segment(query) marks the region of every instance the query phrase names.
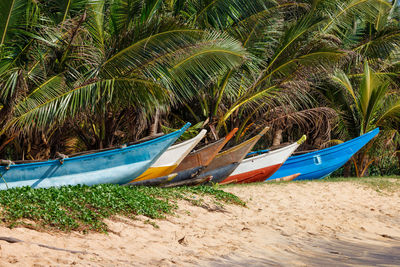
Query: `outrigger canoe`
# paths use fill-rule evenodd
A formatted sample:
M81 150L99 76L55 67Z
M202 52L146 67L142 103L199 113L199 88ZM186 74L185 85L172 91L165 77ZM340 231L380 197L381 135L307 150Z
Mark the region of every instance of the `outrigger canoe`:
M289 157L287 161L282 165L280 169L269 178L268 181L274 179L280 178L300 173L300 175L294 180L305 180L320 179L324 178L342 166L357 152L379 133L379 128L377 128L363 135L349 141L324 149L300 155Z
M261 182L265 180L278 170L295 150L306 140L306 136L304 134L301 139L294 143L276 150L269 151L266 153L256 156L244 159L231 175L223 181L222 180L221 184L235 183L242 183Z
M209 175L213 175L212 183L218 183L222 181L228 177L236 168L231 168L229 172L224 172L224 175L218 174L220 175L215 175L213 172L221 168L234 163L240 163L244 158L247 154L254 146L258 141L269 129L269 127L265 127L260 133L248 140L225 151L219 153L214 159L208 166L208 167L203 170L199 177Z
M55 186L74 185L80 184L85 185L91 185L107 183L118 184L125 184L141 174L151 166L181 135L191 125L188 122L184 127L177 131L146 142L125 147L79 156L31 163L27 163L4 166L0 166L0 189L5 189L14 187L29 186L36 188L43 188Z
M201 140L208 131L203 128L198 135L193 138L170 147L165 151L153 165L137 178L130 182L136 181L134 182L145 180L153 179L159 177L168 175L174 171L177 167L191 151Z

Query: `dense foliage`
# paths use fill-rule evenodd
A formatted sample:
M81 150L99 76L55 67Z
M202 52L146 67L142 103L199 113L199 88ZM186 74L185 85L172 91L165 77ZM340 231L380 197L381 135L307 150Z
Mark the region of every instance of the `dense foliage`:
M57 151L65 153L108 147L128 141L132 141L164 129L179 128L186 120L198 125L205 123L209 131L208 139L217 139L234 127L240 128L233 142L240 142L265 125L270 125L272 129L259 146L275 145L294 140L306 133L309 138L303 149L316 149L358 136L376 127L383 129L379 137L354 158L354 174L360 176L368 174L368 167L383 161L400 161L400 99L398 86L400 63L400 12L398 1L376 0L298 0L294 1L278 0L167 0L2 0L0 4L0 152L1 158L20 159L46 159L54 156Z

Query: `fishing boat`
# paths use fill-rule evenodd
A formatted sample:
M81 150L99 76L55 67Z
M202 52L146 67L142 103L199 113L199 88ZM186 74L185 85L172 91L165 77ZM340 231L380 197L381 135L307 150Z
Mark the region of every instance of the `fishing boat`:
M308 153L289 157L287 161L283 164L279 170L272 175L268 180L289 176L297 173L301 174L294 180L305 180L320 179L324 178L342 166L357 152L373 138L379 133L379 127L369 132L356 138L338 145Z
M6 166L0 166L0 189L4 189L25 186L30 186L34 188L43 188L55 186L72 185L82 184L83 185L91 185L107 183L118 184L124 184L139 176L153 164L181 135L191 125L188 123L179 130L152 140L133 145L80 156L31 163L13 164Z
M265 180L278 170L282 165L297 148L306 140L306 136L304 134L301 139L294 143L276 150L269 151L263 154L244 159L231 175L227 178L221 182L221 184L234 183L243 183L260 182Z
M175 183L186 180L193 179L205 168L208 166L217 154L222 148L234 135L239 128L235 128L223 138L219 139L219 140L190 153L181 163L175 171L169 175L149 180L147 183L134 181L131 185L150 185L154 186L159 185L165 185Z
M179 165L190 152L201 140L208 131L203 128L198 135L193 138L170 147L163 153L155 163L142 174L137 178L130 182L139 181L153 179L159 177L168 175L173 172L175 168Z
M234 163L240 163L247 154L264 134L269 130L269 127L265 127L260 133L244 142L218 154L210 164L202 172L199 176L206 174L210 174L211 171L219 169L225 166L230 165ZM224 175L213 175L212 183L216 183L222 181L228 177L236 168L232 168L230 172L224 172Z
M231 132L228 133L225 137L220 139L197 150L190 153L179 165L175 170L176 173L181 171L190 169L201 166L205 167L209 165L218 153L233 136L237 132L238 128L234 128Z
M201 166L200 167L196 167L191 169L186 170L176 173L175 172L165 176L159 177L152 179L139 181L135 181L127 184L125 185L136 186L158 186L165 185L168 183L173 183L189 179L195 178L201 171L201 170L205 168Z
M212 177L210 181L208 182L213 183L219 183L225 179L238 167L240 163L239 162L235 162L221 167L219 168L214 169L204 173L200 174L198 177L202 178L205 177Z

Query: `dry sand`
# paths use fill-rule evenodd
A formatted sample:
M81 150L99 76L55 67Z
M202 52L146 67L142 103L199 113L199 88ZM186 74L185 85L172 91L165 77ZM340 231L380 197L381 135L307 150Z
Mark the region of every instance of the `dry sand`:
M0 226L0 236L10 236L34 243L39 243L66 249L84 251L86 254L52 250L33 244L0 242L0 266L61 266L66 265L89 266L127 266L134 265L169 266L175 265L184 266L200 265L205 266L241 266L245 265L258 266L273 265L294 266L309 266L372 265L393 266L400 265L400 192L390 193L380 193L362 185L350 182L303 183L271 184L227 187L223 189L237 195L247 202L248 208L225 204L224 210L218 209L212 211L216 206L210 201L208 209L191 205L186 202L180 202L177 214L156 222L159 228L145 223L146 217L136 221L120 218L107 222L111 230L109 234L91 233L86 235L78 233L45 233L23 228L10 229Z

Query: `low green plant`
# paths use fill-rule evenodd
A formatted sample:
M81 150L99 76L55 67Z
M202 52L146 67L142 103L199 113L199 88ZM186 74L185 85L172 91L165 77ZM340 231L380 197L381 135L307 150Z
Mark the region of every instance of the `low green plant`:
M38 229L43 228L51 228L66 231L76 230L85 232L90 231L107 232L107 225L102 221L115 215L122 215L134 219L136 215L143 215L152 219L164 218L166 214L172 214L177 207L177 199L189 200L191 196L196 195L200 196L209 195L222 202L242 205L246 205L240 199L229 193L209 187L192 187L170 188L165 189L154 187L129 187L114 185L98 185L94 186L67 186L58 188L38 189L33 189L29 187L16 188L0 191L0 218L7 226L12 227L20 225Z

